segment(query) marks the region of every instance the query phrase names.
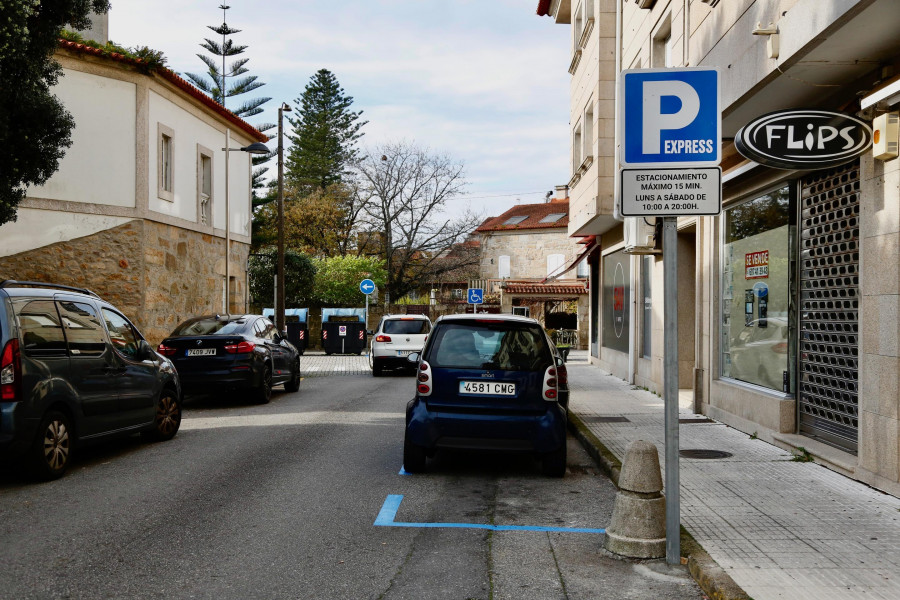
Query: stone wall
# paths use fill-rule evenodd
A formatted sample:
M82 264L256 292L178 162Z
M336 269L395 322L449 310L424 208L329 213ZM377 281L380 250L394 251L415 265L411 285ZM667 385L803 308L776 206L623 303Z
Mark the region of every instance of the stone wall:
M224 239L152 221L134 220L120 226L91 235L0 258L0 279L32 280L88 288L121 310L140 330L152 345L156 345L179 323L189 317L223 311ZM230 276L232 282L230 310L237 313L245 312L246 284L246 267L249 251L249 244L232 241Z
M176 325L190 317L223 312L224 258L225 239L173 226L147 221L144 232L145 291L144 334L151 343L157 343L172 331ZM246 311L246 267L250 245L232 240L229 274L231 281L230 313L242 313Z
M564 254L567 262L572 260L581 248L574 238L568 237L567 229L551 229L544 232L537 230L527 230L520 232L492 232L482 237L480 273L483 278L499 278L499 256L504 255L510 256L510 279L543 279L547 274L547 256L553 254Z
M52 244L28 251L0 258L0 280L10 279L47 282L90 289L125 313L143 331L143 320L142 275L143 265L141 248L143 240L144 221L134 220L121 225L92 235Z

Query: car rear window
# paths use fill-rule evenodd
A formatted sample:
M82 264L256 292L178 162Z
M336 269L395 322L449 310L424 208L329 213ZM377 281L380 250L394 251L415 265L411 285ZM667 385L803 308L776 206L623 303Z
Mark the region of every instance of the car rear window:
M242 331L246 322L246 319L228 320L220 320L213 318L200 318L186 321L180 325L172 332L171 336L210 335L232 335Z
M391 319L385 321L383 325L383 333L390 334L427 334L430 330L429 322L423 319Z
M447 323L437 327L426 360L434 367L464 368L527 371L543 370L553 360L541 327L529 324L498 321L473 323Z

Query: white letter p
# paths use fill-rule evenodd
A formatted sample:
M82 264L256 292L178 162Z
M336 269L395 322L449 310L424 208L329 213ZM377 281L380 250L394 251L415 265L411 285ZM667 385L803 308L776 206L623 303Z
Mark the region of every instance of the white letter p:
M692 123L699 113L700 105L700 99L695 89L690 85L682 81L672 80L668 81L643 81L642 154L660 154L660 131L665 130L674 130L681 129ZM663 96L675 96L681 101L681 108L675 113L663 114L661 105Z

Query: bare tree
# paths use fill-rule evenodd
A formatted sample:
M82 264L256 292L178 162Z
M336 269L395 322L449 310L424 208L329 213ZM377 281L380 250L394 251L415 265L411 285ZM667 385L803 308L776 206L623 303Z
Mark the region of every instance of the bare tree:
M386 302L427 285L445 272L474 264L479 260L470 254L461 254L460 260L448 260L449 251L475 229L480 222L480 217L467 211L461 217L453 218L446 215L445 205L462 191L465 185L463 166L445 155L435 154L411 144L400 142L387 144L364 154L357 166L362 206L372 231L379 239L378 250L384 258L388 273Z

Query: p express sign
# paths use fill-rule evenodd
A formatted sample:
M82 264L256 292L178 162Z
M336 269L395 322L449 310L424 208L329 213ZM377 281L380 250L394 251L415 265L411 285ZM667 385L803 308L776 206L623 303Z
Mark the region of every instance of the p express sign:
M719 93L719 74L716 68L694 68L640 69L622 71L618 82L620 99L618 119L621 141L620 160L623 167L652 167L657 166L680 167L715 166L721 160L721 115Z

